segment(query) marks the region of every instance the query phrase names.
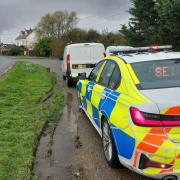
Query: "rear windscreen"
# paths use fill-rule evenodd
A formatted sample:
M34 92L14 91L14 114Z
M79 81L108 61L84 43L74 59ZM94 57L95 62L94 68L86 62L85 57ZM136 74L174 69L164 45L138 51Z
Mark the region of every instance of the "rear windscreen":
M82 61L89 63L94 63L94 62L96 63L103 59L105 50L103 50L103 47L99 46L82 46L78 47L74 47L70 49L71 61L79 61L84 62Z
M131 64L140 82L140 88L143 89L152 89L163 88L180 87L180 59L171 59L173 60L169 60L151 61L145 62L133 63Z
M70 49L71 61L90 61L91 59L90 55L91 57L91 54L90 47L82 46L80 47L74 47Z

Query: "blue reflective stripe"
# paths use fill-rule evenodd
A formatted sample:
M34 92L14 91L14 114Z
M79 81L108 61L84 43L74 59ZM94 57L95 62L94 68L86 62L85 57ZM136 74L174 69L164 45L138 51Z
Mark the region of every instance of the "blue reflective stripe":
M83 96L82 101L83 106L87 111L87 104L85 96L84 98Z
M98 110L99 109L96 109L92 104L93 115L93 119L98 127L100 127L99 115Z
M120 93L115 91L113 91L113 92L109 94L108 98L110 98L112 100L117 101L118 96L119 98Z
M99 110L101 110L102 105L104 104L105 100L106 99L102 98L101 99L99 103L99 108L98 106ZM105 88L103 92L107 97L108 95L108 93L112 91L111 90L106 88Z
M105 98L101 98L99 105L99 110L109 119L114 108L116 104L116 102L120 94L120 93L117 92L109 89L107 88L105 88L104 92L106 96Z
M91 101L92 91L94 86L96 84L93 82L89 82L86 87L86 98L90 101ZM88 91L88 88L91 88L92 90L90 91Z
M132 158L135 146L135 139L130 136L122 131L122 130L116 128L112 128L112 132L114 139L116 147L118 154L119 155L120 155L128 159L131 159Z
M104 91L106 93L111 93L113 91L111 89L107 88L105 88Z

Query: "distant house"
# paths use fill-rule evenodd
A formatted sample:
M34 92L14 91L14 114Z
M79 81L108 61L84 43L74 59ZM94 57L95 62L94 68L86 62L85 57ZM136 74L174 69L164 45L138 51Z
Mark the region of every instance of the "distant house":
M38 42L39 38L38 33L35 31L31 31L33 32L29 34L26 39L27 41L27 47L29 50L33 50L34 49L34 45Z
M21 31L17 38L15 40L15 44L18 46L22 46L27 47L27 35L28 37L30 33L31 34L33 30L31 29L27 30Z
M10 50L13 48L17 47L16 46L15 44L5 44L1 43L0 46L0 55L8 55Z
M18 46L23 46L29 50L31 50L35 47L34 46L38 41L39 40L38 35L35 30L31 29L27 30L21 31L20 35L15 39L15 44Z

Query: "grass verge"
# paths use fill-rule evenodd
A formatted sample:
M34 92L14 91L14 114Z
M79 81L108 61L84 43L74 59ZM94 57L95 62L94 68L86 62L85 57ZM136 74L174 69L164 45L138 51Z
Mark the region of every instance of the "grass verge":
M31 179L32 177L31 171L34 158L33 154L38 144L38 140L45 125L49 121L53 121L55 124L57 120L57 115L59 111L63 108L64 104L64 95L59 90L58 84L55 76L51 73L45 68L38 65L34 65L30 63L17 63L13 69L5 75L0 78L0 179L12 179Z
M32 56L14 56L14 58L19 59L46 59L44 57L40 57ZM48 58L47 57L47 59L48 59Z
M39 60L44 59L48 59L51 60L56 58L47 57L43 57L33 56L14 56L15 59L41 59Z

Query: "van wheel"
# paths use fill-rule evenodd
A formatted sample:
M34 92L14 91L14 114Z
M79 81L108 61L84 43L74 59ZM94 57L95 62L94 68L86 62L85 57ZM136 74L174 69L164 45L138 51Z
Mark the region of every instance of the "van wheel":
M108 121L106 119L103 121L102 128L102 140L104 153L106 160L110 167L115 168L121 167L120 166L120 164L117 153L115 146L114 140L112 136L111 130L109 126Z
M71 87L72 83L72 81L68 78L66 76L66 81L67 87Z
M63 80L66 80L66 76L63 75Z

